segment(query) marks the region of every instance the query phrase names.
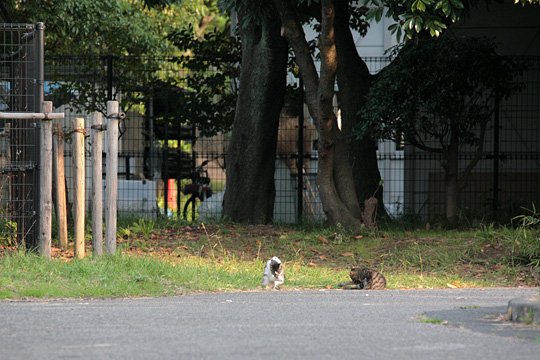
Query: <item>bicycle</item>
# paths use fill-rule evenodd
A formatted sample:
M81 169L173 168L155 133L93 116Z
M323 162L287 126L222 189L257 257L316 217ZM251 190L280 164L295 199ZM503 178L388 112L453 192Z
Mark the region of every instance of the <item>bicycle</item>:
M196 202L198 198L201 202L212 196L211 180L208 174L207 165L210 160L204 160L200 166L196 167L191 176L191 183L184 186L183 191L184 195L190 195L189 199L186 202L183 209L183 216L185 220L188 220L188 210L191 205L192 212L192 221L194 221L195 217Z

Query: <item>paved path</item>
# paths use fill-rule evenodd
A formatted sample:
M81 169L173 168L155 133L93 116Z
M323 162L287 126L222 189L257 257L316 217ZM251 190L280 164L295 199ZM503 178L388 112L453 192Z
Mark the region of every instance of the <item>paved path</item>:
M0 302L0 359L263 359L476 359L540 359L540 329L498 321L498 316L506 311L508 301L512 298L537 294L539 289L449 289L445 290L327 291L297 292L293 291L210 294L151 299L67 300L19 302ZM426 323L420 318L445 321L446 325Z

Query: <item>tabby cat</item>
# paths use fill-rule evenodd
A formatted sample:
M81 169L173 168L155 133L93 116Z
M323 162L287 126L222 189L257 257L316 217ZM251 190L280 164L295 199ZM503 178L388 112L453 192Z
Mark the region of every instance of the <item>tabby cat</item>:
M352 281L339 283L337 286L345 290L357 290L361 289L368 290L383 290L386 286L386 280L383 274L375 270L369 269L367 268L353 267L350 272L349 275Z

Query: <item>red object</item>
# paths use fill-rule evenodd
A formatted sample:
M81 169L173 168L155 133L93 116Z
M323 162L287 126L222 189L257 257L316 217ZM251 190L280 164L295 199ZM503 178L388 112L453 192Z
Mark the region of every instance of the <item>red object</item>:
M176 209L176 205L177 191L175 181L174 179L168 179L167 182L167 189L168 193L167 200L167 207L172 210L172 209Z

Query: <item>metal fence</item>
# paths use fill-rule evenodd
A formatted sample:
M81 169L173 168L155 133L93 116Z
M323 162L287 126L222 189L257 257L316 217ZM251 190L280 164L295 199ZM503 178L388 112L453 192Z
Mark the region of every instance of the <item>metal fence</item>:
M39 198L39 126L35 120L19 120L5 119L0 121L0 237L8 238L13 244L24 245L28 248L36 248L39 216L38 198ZM43 98L43 24L0 24L0 112L38 112Z
M540 122L540 58L519 58L528 65L519 80L523 85L523 89L517 94L497 105L492 121L488 124L482 158L471 173L461 194L461 215L463 220L484 219L507 222L515 215L533 210L534 204L540 204ZM405 162L404 171L404 205L407 212L421 215L425 218L441 217L444 213L445 203L444 176L442 169L442 159L437 155L424 152L406 145L404 153ZM459 160L460 170L476 155L469 148L460 149Z
M102 110L106 99L114 97L120 101L127 116L122 127L119 149L119 191L118 208L120 216L153 217L160 216L179 217L189 196L182 193L195 167L208 160L208 172L213 188L212 196L204 201L195 211L203 220L220 219L226 177L224 156L226 152L229 134L221 133L212 137L203 137L198 129L178 126L182 121L184 94L178 89L190 74L175 62L162 59L144 62L129 58L102 57L98 58L49 59L47 67L47 96L67 115L64 127L69 140L70 118L77 116L87 117L90 110ZM473 172L463 193L461 210L464 218L499 219L506 221L525 207L531 207L533 202L540 203L539 141L540 123L540 58L530 58L529 67L522 77L525 86L522 92L501 104L486 137L485 153ZM384 202L389 214L396 217L411 214L426 219L445 216L444 177L439 156L388 141L380 141L378 151L379 167L384 183ZM308 116L303 127L303 139L298 139L298 118L285 116L281 120L276 165L276 198L274 216L276 222L297 222L302 212L303 217L318 221L324 218L315 183L317 170L316 131ZM294 164L298 155L297 143L302 143L306 170L299 189L299 177ZM388 63L387 58L367 58L367 63L374 74ZM66 147L68 196L72 197L69 161L71 151L68 143ZM464 150L460 156L463 163L473 155ZM177 79L178 87L170 88L166 79ZM178 120L170 123L162 121L164 117ZM91 186L88 175L87 195Z

